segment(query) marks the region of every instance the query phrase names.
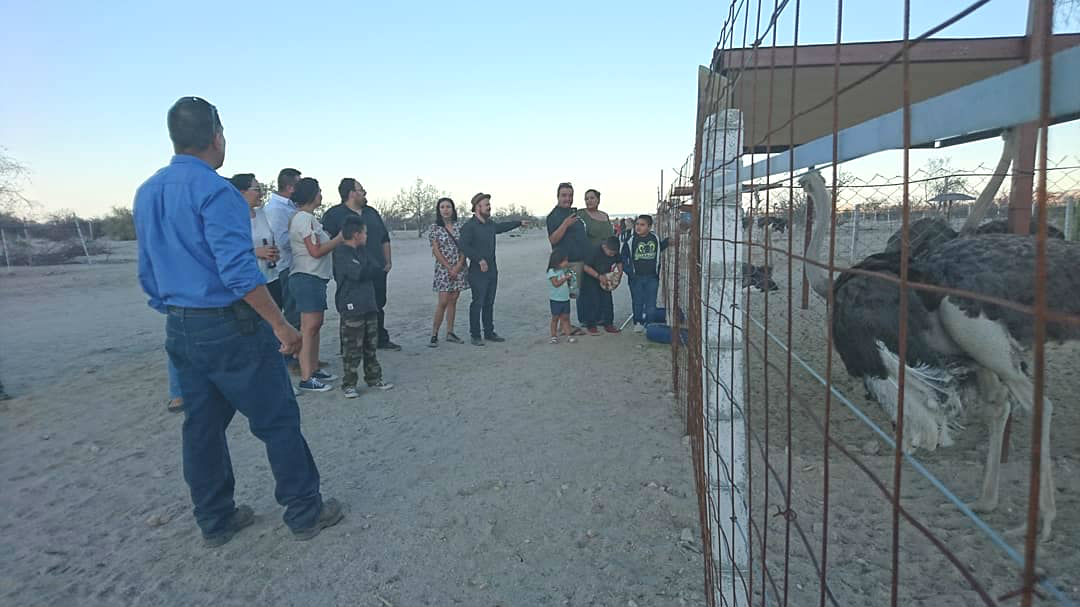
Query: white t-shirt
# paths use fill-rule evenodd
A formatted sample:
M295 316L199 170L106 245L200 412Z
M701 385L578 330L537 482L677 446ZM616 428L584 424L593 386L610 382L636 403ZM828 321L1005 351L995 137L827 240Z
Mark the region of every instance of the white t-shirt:
M255 209L255 213L251 220L252 237L253 247L257 248L265 245L276 246L275 240L264 210L260 207ZM266 279L268 283L278 279L279 274L279 270L277 266L270 268L269 262L264 259L257 258L258 267Z
M310 255L304 240L307 236L314 236L313 241L316 245L327 242L331 239L318 220L310 212L298 211L293 217L289 226L289 236L293 257L290 275L298 273L305 273L329 280L332 274L332 257L329 253L320 258L315 258Z

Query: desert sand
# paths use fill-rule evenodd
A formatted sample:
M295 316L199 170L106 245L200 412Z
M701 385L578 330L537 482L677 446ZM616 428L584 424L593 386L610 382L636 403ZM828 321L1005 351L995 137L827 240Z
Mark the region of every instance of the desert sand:
M396 389L347 401L338 391L300 396L303 428L321 472L324 495L345 502L346 520L309 542L295 542L282 523L264 450L238 415L228 432L240 502L254 506L257 522L219 550L202 547L180 468L180 415L166 413L166 356L163 349L164 317L149 309L136 282L133 244L117 244L105 264L20 269L0 276L0 374L13 400L0 404L0 467L4 486L0 522L5 548L0 558L0 602L8 604L81 605L179 604L556 605L703 604L699 519L684 424L672 402L669 349L629 333L582 338L575 344L550 345L544 268L549 248L541 230L518 237L499 236L500 281L495 328L509 340L504 344L427 346L434 301L430 247L413 234L396 234L386 324L404 351L378 353L387 378ZM329 311L322 335L322 356L340 376L336 313ZM617 318L629 315L629 297L625 284L615 294ZM458 308L457 333L466 336L468 293Z

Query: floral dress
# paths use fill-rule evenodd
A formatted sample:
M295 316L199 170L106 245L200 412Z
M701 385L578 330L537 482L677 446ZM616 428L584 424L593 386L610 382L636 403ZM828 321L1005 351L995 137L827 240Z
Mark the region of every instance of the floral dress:
M453 266L463 257L457 244L460 240L460 229L456 223L448 229L444 226L432 225L429 234L429 240L435 244L448 263ZM459 292L470 288L467 279L467 267L463 267L456 279L452 278L448 270L436 259L434 273L433 288L434 292Z

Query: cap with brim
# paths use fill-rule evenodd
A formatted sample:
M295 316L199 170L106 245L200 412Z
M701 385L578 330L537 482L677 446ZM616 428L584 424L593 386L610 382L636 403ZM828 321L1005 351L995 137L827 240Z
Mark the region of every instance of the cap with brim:
M472 197L471 201L471 205L474 210L477 204L481 201L485 199L491 200L491 195L483 193L478 193Z

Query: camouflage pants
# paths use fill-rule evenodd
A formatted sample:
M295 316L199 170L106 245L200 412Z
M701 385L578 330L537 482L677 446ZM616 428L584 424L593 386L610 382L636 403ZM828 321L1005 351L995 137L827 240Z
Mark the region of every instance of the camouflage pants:
M378 318L377 313L370 313L361 319L357 318L349 319L342 318L340 322L340 333L344 372L342 388L355 387L358 380L357 368L363 364L365 382L370 385L382 380L382 371L376 357L376 351L378 340Z

